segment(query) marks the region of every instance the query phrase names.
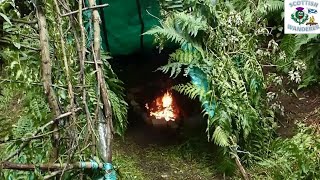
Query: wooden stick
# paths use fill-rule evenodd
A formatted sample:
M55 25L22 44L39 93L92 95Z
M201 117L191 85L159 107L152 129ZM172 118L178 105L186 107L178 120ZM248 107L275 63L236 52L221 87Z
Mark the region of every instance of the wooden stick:
M89 7L82 8L82 10L81 11L84 11L93 9L106 7L110 5L108 4L103 4L101 5L97 5ZM65 14L61 15L62 17L72 15L80 12L79 10L74 11L70 12L69 12Z
M0 163L0 168L3 169L7 169L25 171L32 171L36 169L39 169L43 171L51 171L62 170L66 168L69 169L92 169L92 163L90 162L84 162L83 161L84 165L83 167L81 162L69 164L65 163L61 164L57 163L51 164L42 164L38 165L32 164L22 164L5 161ZM98 163L98 169L102 169L103 168L103 164L102 163Z
M99 13L97 9L93 9L93 19L94 39L94 43L93 41L94 48L93 50L95 65L97 72L97 79L101 86L100 88L102 101L103 103L103 111L106 121L107 122L104 122L105 129L104 129L106 133L104 141L106 142L106 149L102 149L101 153L103 154L102 159L106 162L111 162L112 160L112 153L111 153L113 134L112 114L111 105L109 100L107 88L106 81L104 77L103 70L102 66L97 64L97 62L101 61L101 51L100 24L100 18ZM89 4L91 8L96 6L96 4L95 0L89 0ZM99 126L100 126L104 125L100 123Z
M78 8L79 8L78 18L80 29L80 37L81 35L80 42L81 42L79 46L80 46L78 51L80 51L79 57L80 63L80 81L82 84L84 86L86 85L85 76L85 64L86 46L86 42L85 29L83 23L83 2L84 1L80 0ZM97 137L94 131L93 124L93 120L90 114L90 111L87 104L87 95L86 88L84 87L82 89L82 102L85 108L86 117L87 123L87 135L85 138L85 143L86 145L90 138L92 142L91 150L92 148L92 155L95 155L96 151L95 144L96 146L95 140L96 142Z

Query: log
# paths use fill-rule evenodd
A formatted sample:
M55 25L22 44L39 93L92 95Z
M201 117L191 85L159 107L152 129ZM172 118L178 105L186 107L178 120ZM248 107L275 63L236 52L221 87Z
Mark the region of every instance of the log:
M6 162L1 162L0 167L2 169L7 169L25 171L34 171L35 169L39 169L43 171L53 171L66 169L92 169L93 167L91 162L87 162L69 163L70 164L65 163L61 164L57 163L51 164L42 164L38 165L32 164L24 164L16 163L5 161ZM98 165L98 169L102 169L103 168L103 164L101 163L97 163ZM82 163L84 163L84 167L83 165Z

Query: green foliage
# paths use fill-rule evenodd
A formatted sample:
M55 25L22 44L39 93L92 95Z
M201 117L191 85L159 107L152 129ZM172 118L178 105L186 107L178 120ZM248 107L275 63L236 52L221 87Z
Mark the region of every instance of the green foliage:
M0 58L4 65L3 71L0 75L1 90L0 103L0 120L6 122L5 132L0 134L0 139L6 142L0 148L4 153L0 156L2 160L19 149L22 144L27 139L40 127L53 119L43 87L41 76L41 64L39 46L39 29L36 24L8 22L14 18L21 20L21 16L13 0L7 0L0 4L0 16L6 15L3 29L3 35L0 40L7 42L1 45ZM100 97L97 91L96 71L94 65L92 52L86 51L84 72L85 80L84 87L80 79L80 66L77 46L79 42L79 29L77 24L68 18L62 18L63 35L59 34L57 23L57 14L52 0L48 0L44 4L48 29L49 47L50 56L52 63L52 87L57 97L59 106L62 113L70 112L70 105L73 100L75 109L81 107L81 111L76 112L74 120L69 116L59 120L59 133L61 138L59 144L60 155L59 159L61 163L73 161L90 160L95 153L88 144L93 142L92 138L96 137L94 126L89 125L88 119L97 122L95 118L98 101ZM106 53L100 53L111 106L115 133L123 135L127 125L127 104L124 100L123 83L119 80L108 62L110 58ZM53 127L49 126L37 134L41 137L32 140L22 151L19 155L14 157L10 161L18 163L38 164L50 162L52 147L51 140ZM0 179L41 179L46 173L36 171L28 173L5 170ZM37 20L35 12L24 17L25 22ZM64 56L60 40L61 36L65 39L64 48L66 53L67 63L63 62ZM74 98L72 101L68 89L68 78L71 84ZM88 108L84 108L83 97L83 89L85 89ZM75 171L71 173L73 178L78 177L79 173ZM32 1L26 1L27 7L33 7ZM76 1L71 8L79 9ZM71 174L67 173L63 178L67 178ZM68 74L65 72L68 67Z
M270 148L270 156L266 159L262 160L254 170L255 179L273 179L277 180L288 179L320 179L320 165L319 167L320 159L319 152L320 146L320 136L316 133L314 128L308 127L302 124L299 124L299 131L296 135L291 138L287 139L278 139L273 142Z
M270 0L272 1L268 1L267 5L266 3L267 7L268 13L274 12L281 11L284 9L284 1L282 0Z
M166 73L170 72L171 76L175 77L183 71L185 76L191 76L192 82L184 85L175 86L174 89L181 93L188 95L191 98L199 97L204 109L204 113L208 118L208 138L220 146L227 147L230 145L229 138L235 137L236 142L242 144L245 148L254 147L253 144L260 148L264 146L258 146L259 140L270 138L272 126L272 120L266 119L267 113L261 109L266 107L263 100L264 94L264 79L261 67L255 52L258 50L258 39L268 31L263 23L264 11L268 11L267 6L264 6L265 1L261 1L257 4L248 2L243 9L242 7L245 3L239 1L219 3L215 5L212 1L202 3L196 1L167 1L164 4L168 10L165 14L165 18L160 22L162 26L157 26L144 34L154 34L162 47L166 41L178 43L182 47L171 55L169 64L158 69ZM175 4L168 9L168 2ZM194 73L195 68L199 70L199 73Z
M318 52L319 46L319 36L315 34L309 34L307 35L285 35L281 42L280 47L285 53L286 57L286 63L285 64L280 61L275 64L279 66L279 69L287 73L291 70L298 73L301 77L301 81L296 82L300 84L299 89L307 86L313 84L319 80L319 64L318 60L320 56ZM302 68L296 65L301 63L306 68Z
M15 88L18 86L7 83L6 87L3 91L8 93L4 94L6 98L0 98L0 100L8 99L4 101L0 101L0 111L5 110L5 107L14 109L7 109L8 113L4 113L2 118L2 126L10 126L3 129L5 130L4 134L0 136L1 139L8 140L8 143L4 144L1 148L2 155L0 155L1 159L16 151L20 146L23 142L23 140L31 137L33 132L37 129L38 126L43 124L50 119L50 111L45 99L42 95L39 95L40 92L38 88L28 89L28 91L20 96ZM43 140L39 139L31 142L19 155L19 157L13 159L13 162L20 163L35 163L35 164L48 161L49 156L47 155L50 151L51 147L50 139ZM30 172L7 171L3 171L1 175L3 179L9 179L10 176L13 179L18 179L35 178L39 172ZM11 96L8 91L12 94L16 94L19 98L17 101L13 98L7 98ZM18 112L18 116L14 116L12 115ZM11 119L16 118L18 119Z

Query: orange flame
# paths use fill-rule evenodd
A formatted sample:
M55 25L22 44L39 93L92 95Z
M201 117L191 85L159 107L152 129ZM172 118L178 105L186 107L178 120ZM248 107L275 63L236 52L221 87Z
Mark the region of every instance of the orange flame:
M162 97L158 97L155 101L155 108L150 108L148 104L146 104L146 107L149 111L150 109L149 115L154 117L157 119L164 119L167 121L175 121L177 117L178 113L173 104L173 98L171 93L170 92L166 92Z

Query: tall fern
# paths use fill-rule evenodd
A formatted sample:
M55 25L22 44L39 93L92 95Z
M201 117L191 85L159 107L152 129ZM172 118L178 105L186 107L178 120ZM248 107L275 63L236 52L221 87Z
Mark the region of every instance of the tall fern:
M202 104L204 114L208 119L208 139L214 141L218 146L227 147L231 146L230 138L234 139L245 147L252 142L251 140L257 137L265 136L270 129L270 124L263 120L266 114L265 112L258 109L264 107L263 97L264 93L263 74L259 63L255 56L258 34L251 29L260 30L264 28L264 24L257 24L257 19L263 18L259 9L255 9L256 4L248 2L245 8L241 9L237 3L210 2L202 3L196 0L184 1L175 1L165 1L168 6L168 2L176 4L170 8L165 9L167 12L165 18L160 22L162 26L158 26L145 33L154 35L160 39L158 42L170 41L179 44L181 47L171 54L168 64L158 69L166 73L170 73L171 77L175 77L179 74L183 73L191 78L191 82L173 87L177 91L188 96L193 99L198 97ZM257 5L262 7L264 1Z

